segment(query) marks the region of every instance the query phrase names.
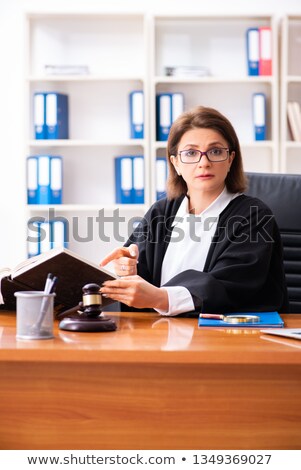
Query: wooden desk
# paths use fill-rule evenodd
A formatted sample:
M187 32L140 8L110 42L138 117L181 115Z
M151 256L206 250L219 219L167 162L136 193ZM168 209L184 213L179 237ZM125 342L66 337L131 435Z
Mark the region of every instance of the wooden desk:
M255 329L198 329L196 319L162 318L152 313L132 313L110 314L118 322L118 331L108 333L76 333L59 331L56 324L54 340L16 341L15 336L15 314L0 312L0 449L254 449L301 449L301 342L264 335ZM283 315L286 327L301 327L301 315Z

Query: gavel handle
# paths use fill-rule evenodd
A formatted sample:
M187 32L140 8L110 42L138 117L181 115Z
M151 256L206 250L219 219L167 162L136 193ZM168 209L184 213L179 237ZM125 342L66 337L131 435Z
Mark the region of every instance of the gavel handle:
M79 309L81 311L83 308L82 302L81 301L78 305L69 309L59 313L56 315L56 319L60 320L64 318L69 316L73 316L76 314L80 315L78 313Z

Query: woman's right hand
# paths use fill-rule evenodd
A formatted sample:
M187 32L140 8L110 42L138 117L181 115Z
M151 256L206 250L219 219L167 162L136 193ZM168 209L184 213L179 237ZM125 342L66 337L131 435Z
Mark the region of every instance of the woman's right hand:
M117 248L114 250L101 261L100 266L104 266L113 260L114 264L114 269L117 276L131 276L137 274L137 266L139 253L138 246L132 243L129 247L125 247Z

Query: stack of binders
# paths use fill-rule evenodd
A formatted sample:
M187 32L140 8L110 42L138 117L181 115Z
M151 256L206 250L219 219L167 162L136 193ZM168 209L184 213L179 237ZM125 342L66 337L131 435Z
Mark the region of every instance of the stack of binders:
M183 113L184 109L184 97L183 93L161 93L156 96L156 106L157 136L157 141L167 141L169 133L172 123L176 120L179 115Z
M68 100L68 96L62 93L50 92L38 92L34 94L34 129L35 139L68 139L69 137Z
M268 76L272 75L272 33L270 27L262 27L258 28L249 28L246 33L247 55L247 67L249 76Z
M46 252L54 248L61 247L68 248L68 221L63 217L58 217L52 220L37 221L33 220L28 224L28 230L27 249L29 258Z
M121 156L115 157L115 188L116 204L144 204L144 159L142 155L137 156L123 155Z
M31 156L27 157L27 204L62 204L62 182L63 178L62 157L58 156L41 155L37 156Z

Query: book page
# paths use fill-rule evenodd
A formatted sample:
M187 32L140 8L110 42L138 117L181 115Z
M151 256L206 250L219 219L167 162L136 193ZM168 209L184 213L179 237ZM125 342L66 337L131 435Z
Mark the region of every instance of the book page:
M82 262L95 268L102 272L106 273L117 280L117 276L114 273L87 260L75 253L67 249L62 247L58 247L53 249L49 251L25 260L17 265L12 271L11 275L12 279L13 279L22 274L30 270L33 266L37 266L48 260L61 253L65 253L71 257L75 258Z
M11 271L11 275L12 279L18 274L21 274L19 273L24 272L29 269L32 265L44 260L47 259L47 253L45 253L29 258L21 262Z

